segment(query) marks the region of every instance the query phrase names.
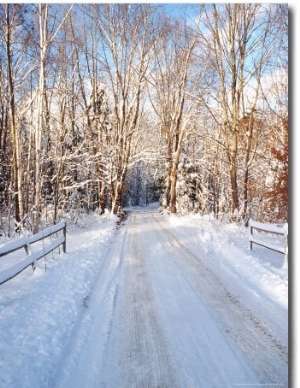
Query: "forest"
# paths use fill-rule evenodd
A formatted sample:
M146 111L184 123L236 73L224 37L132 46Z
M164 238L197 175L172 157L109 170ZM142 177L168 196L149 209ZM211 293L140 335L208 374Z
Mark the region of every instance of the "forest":
M157 200L171 213L189 213L211 214L216 218L228 214L231 221L247 223L250 217L261 222L287 222L288 215L288 4L282 4L89 4L11 4L0 4L0 234L8 236L23 228L36 233L43 224L55 224L63 217L74 223L78 214L97 212L101 215L107 210L116 214L125 206L144 206Z

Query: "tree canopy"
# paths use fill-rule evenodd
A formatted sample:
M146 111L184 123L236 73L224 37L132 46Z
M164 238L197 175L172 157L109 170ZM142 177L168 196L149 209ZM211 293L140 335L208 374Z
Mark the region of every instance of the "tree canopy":
M287 221L288 206L288 6L284 4L181 4L171 9L169 4L0 4L0 194L1 222L4 231L4 218L15 223L5 233L24 227L37 231L42 220L56 224L61 217L71 216L76 212L98 211L100 215L107 209L116 214L123 205L142 205L159 200L169 211L212 213L217 217L227 212L231 219L247 221L251 217L261 221Z

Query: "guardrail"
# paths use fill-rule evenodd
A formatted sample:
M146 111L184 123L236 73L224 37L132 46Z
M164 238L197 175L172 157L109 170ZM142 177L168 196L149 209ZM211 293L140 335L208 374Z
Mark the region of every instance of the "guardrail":
M282 226L274 224L266 224L254 221L251 218L249 221L249 236L250 250L252 250L253 243L264 247L277 252L284 254L284 259L286 266L288 263L288 224L286 223ZM280 235L284 235L285 246L277 246L253 236L253 229L255 229L269 233Z
M67 221L63 220L58 224L50 227L28 238L23 237L15 241L10 242L0 247L0 257L8 255L8 254L18 250L24 248L27 255L27 257L21 261L17 263L11 267L0 272L0 285L4 283L13 278L29 266L31 265L34 271L36 265L36 261L37 261L48 254L61 245L63 246L63 252L66 252L66 222ZM52 242L48 246L44 246L43 248L36 252L30 253L30 245L46 238L62 230L63 231L63 235L59 237Z

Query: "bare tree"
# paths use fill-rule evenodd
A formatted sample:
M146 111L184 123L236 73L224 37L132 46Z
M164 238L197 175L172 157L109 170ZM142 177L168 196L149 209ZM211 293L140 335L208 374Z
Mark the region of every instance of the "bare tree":
M249 173L249 167L252 159L251 152L252 148L254 117L258 100L263 67L271 52L273 46L272 37L269 33L272 18L269 6L254 4L227 4L225 5L214 5L206 8L205 16L200 33L202 45L209 52L210 64L214 68L215 86L214 91L210 90L210 95L215 101L219 108L217 119L223 131L223 143L226 151L230 177L231 191L231 209L232 219L236 218L239 212L242 217L246 217L247 207L247 184ZM241 121L247 114L249 118L246 133L247 139L244 160L244 175L242 187L242 208L240 206L238 168L240 151L239 146L240 133L243 127Z
M7 69L7 76L9 92L9 101L11 125L11 133L13 148L13 177L14 185L13 183L15 203L15 215L17 223L20 223L23 217L22 181L21 154L20 143L20 139L17 127L17 118L15 98L15 90L12 47L14 30L20 21L20 11L18 5L14 5L6 4L5 9L6 33L5 39L6 41Z
M104 74L103 81L109 91L112 105L110 142L108 160L106 167L106 177L112 202L112 212L116 214L121 203L123 187L132 153L132 141L135 133L138 129L139 125L141 96L145 86L145 81L150 60L150 54L152 43L153 28L151 18L151 5L110 5L100 5L92 7L93 17L98 28L102 46L102 52L99 58L100 66Z
M182 150L182 145L186 138L187 129L189 125L190 119L189 114L192 108L191 103L186 104L186 95L187 89L191 87L190 72L192 55L196 42L197 36L182 22L176 21L173 25L166 21L161 33L160 39L155 43L155 69L149 78L149 82L151 86L149 95L152 101L152 105L160 121L161 133L165 139L165 143L167 167L167 174L165 198L165 205L169 208L172 213L176 213L176 191L178 168L180 158Z
M0 187L1 201L15 211L17 224L25 218L31 223L30 212L33 216L33 231L37 232L43 213L54 204L53 222L59 218L59 211L71 211L75 195L80 208L103 211L107 204L115 214L127 198L134 198L135 203L144 203L148 188L162 185L162 167L165 162L166 187L164 204L174 213L183 206L203 212L211 211L217 216L220 210L230 210L232 219L242 218L246 221L251 210L250 200L258 213L267 208L263 203L274 204L271 199L266 200L254 189L256 184L262 185L268 197L284 191L285 187L279 185L268 191L270 184L259 170L260 162L267 170L267 174L277 182L288 179L285 171L288 160L286 147L288 122L287 103L287 7L283 5L243 4L201 5L197 19L194 7L191 19L163 15L160 11L163 7L148 4L95 4L70 6L44 4L26 5L0 5ZM159 170L159 183L148 176ZM138 193L144 197L139 202Z
M49 4L38 4L39 30L39 78L37 98L37 109L36 113L37 117L35 135L35 191L34 210L33 231L37 233L39 226L39 222L41 214L41 200L42 178L42 140L43 126L48 127L49 119L49 107L47 99L46 79L47 55L50 46L68 15L71 9L71 7L57 24L55 29L50 36L48 24L49 24Z

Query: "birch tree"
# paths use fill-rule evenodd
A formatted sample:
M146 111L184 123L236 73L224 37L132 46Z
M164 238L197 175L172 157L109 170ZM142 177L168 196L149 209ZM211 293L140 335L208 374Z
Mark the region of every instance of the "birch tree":
M247 212L247 185L249 174L249 167L252 161L253 133L254 117L257 105L263 68L272 50L273 42L269 32L272 19L270 10L272 6L256 4L236 4L206 6L205 18L200 31L202 45L210 54L210 63L214 70L215 82L215 88L210 93L219 108L218 121L223 133L223 142L226 152L230 178L231 192L231 217L235 220L238 216L245 217ZM239 141L243 127L240 120L247 115L249 116L248 125L245 134L247 138L243 167L243 184L239 187L239 157L241 153ZM239 189L242 191L242 205L241 207Z
M6 41L7 69L7 74L9 97L10 118L11 124L11 135L13 147L12 166L13 164L13 184L15 203L15 217L18 224L23 219L23 209L22 192L21 188L22 182L21 157L20 140L17 127L16 107L15 98L15 88L13 68L13 52L12 54L13 36L14 30L19 21L20 15L18 11L18 6L6 4L5 9L6 33L5 39Z
M109 151L106 168L106 177L112 202L112 212L116 214L121 204L124 185L128 168L132 155L132 142L135 134L139 129L140 107L142 93L145 87L145 81L148 69L152 44L153 27L151 20L151 5L115 5L100 5L92 7L93 17L98 28L102 48L102 52L98 59L104 76L103 81L107 86L109 91L112 105L110 142Z
M23 182L22 149L22 139L23 135L22 126L22 118L29 105L20 106L24 92L25 87L28 83L28 77L32 70L32 60L28 58L27 51L30 52L30 35L27 30L30 28L30 21L26 20L25 16L30 7L26 5L14 4L6 4L1 6L1 16L2 20L0 26L1 37L4 44L3 51L0 56L4 59L2 68L2 59L1 62L1 91L2 97L6 98L7 102L6 108L1 112L4 114L2 124L2 130L5 135L3 139L5 146L8 136L11 141L11 149L6 149L7 153L11 151L12 159L12 190L14 202L15 219L18 226L23 222L24 214L23 194L22 187Z
M160 186L164 162L166 183L164 204L174 213L184 206L201 212L212 211L215 215L230 208L231 219L247 219L253 209L261 216L275 206L273 199L280 194L281 203L286 203L288 154L286 145L288 136L287 45L288 27L287 23L288 9L287 5L245 4L221 4L201 5L199 14L188 5L191 19L162 15L160 6L148 4L100 4L66 5L35 4L30 5L2 4L0 10L0 201L15 213L16 222L20 224L26 218L36 233L46 209L54 208L53 223L59 218L60 211L71 212L75 196L80 208L103 211L107 205L115 214L128 197L136 203L147 203L149 187L157 184L153 176L158 172ZM267 171L265 175L260 171L262 165Z
M191 105L186 104L186 94L189 81L189 88L192 83L188 79L192 56L196 41L196 34L189 30L185 24L178 21L172 25L167 22L162 30L160 39L155 43L155 70L149 78L151 86L150 99L153 92L154 96L152 99L152 105L159 119L161 132L165 140L167 171L165 199L165 205L172 213L176 213L176 189L178 169L179 162L182 150L182 145L186 138L187 129L189 125L190 118L188 113L191 109Z
M41 214L41 202L42 176L42 139L43 127L48 127L49 119L49 106L47 98L46 79L47 55L50 46L69 13L71 8L66 13L59 22L53 23L56 27L52 33L49 32L49 12L50 4L39 4L38 7L39 33L39 76L37 98L37 106L36 117L37 115L35 134L35 190L34 211L33 230L35 233L38 231Z

